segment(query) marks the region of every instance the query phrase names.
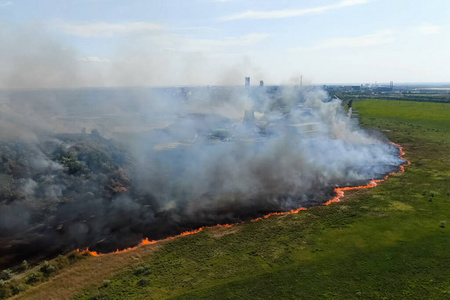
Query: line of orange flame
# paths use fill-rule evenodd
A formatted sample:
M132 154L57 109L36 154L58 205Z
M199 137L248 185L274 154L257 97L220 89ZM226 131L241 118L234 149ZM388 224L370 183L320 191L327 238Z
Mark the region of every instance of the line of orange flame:
M384 181L391 175L398 173L399 172L395 172L387 174L383 179L371 180L367 185L361 186L345 187L335 188L334 192L336 193L336 196L323 204L323 205L327 206L331 204L331 203L340 202L344 195L344 191L360 189L372 188L376 186L380 182ZM171 240L183 236L195 234L200 232L208 228L212 228L231 227L234 225L242 223L243 222L231 224L219 224L212 226L204 226L194 230L188 231L183 232L177 235L166 238L166 240ZM260 217L250 220L250 222L255 222L264 219L266 219L272 216L277 216L291 214L296 214L302 211L307 210L307 208L301 207L294 210L283 212L276 212L270 213ZM138 245L121 250L117 249L114 253L121 253L131 251L136 249L144 245L156 244L157 242L163 240L151 240L151 242L148 238L144 238ZM76 251L82 254L89 254L92 256L99 256L107 254L105 253L99 253L96 251L91 251L87 248L83 250L76 249ZM390 144L396 147L400 152L399 157L409 166L411 163L407 160L403 158L405 154L402 147L400 145L390 142ZM400 165L400 172L405 172L404 165Z

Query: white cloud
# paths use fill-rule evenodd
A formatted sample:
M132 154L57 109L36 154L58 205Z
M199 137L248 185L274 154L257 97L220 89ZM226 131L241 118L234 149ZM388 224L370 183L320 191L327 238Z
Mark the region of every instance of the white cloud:
M183 32L189 31L198 32L200 31L212 33L217 32L219 31L217 29L213 27L199 26L185 26L183 27L175 27L171 28L171 31L185 31Z
M416 27L415 30L418 33L422 35L431 35L438 34L441 28L440 26L435 25L428 23L422 23L421 25Z
M220 20L225 21L229 21L247 19L274 19L295 17L307 15L312 14L317 14L325 12L330 10L341 9L341 8L369 3L372 0L344 0L334 4L321 6L303 9L289 9L285 10L263 11L250 11L238 14L236 14L224 17Z
M6 2L2 2L0 3L0 7L2 8L6 7L11 6L14 4L12 1L8 1Z
M111 61L107 58L98 57L94 56L89 56L87 57L79 58L78 60L82 62L86 62L103 63L110 63Z
M162 34L157 34L145 36L141 41L145 45L144 49L159 49L159 51L163 53L172 52L185 52L218 53L227 52L230 48L247 47L257 44L265 40L270 35L259 33L255 33L239 36L235 36L213 39L205 39L193 38L186 35L166 33Z
M310 47L299 47L291 49L291 51L304 50L316 50L334 48L355 48L366 47L393 42L395 33L390 30L385 30L381 31L378 31L374 33L361 36L357 37L345 38L338 38L328 39L321 41L314 45Z
M154 31L163 29L162 25L153 23L145 22L112 23L101 22L91 23L73 24L62 21L58 21L54 23L55 27L61 30L65 33L71 35L88 38L95 37L111 37L117 35L123 35L133 33Z
M211 50L215 48L233 47L242 46L246 46L258 43L266 39L270 35L266 34L259 34L253 33L255 34L249 34L237 37L226 37L223 39L188 39L187 48L196 49L207 49Z

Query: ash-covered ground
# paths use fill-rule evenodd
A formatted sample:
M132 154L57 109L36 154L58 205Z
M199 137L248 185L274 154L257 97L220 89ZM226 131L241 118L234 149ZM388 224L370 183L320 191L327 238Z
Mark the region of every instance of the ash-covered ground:
M242 88L206 87L153 89L144 88L4 91L0 93L0 216L0 267L9 267L26 259L30 261L42 259L79 248L86 248L106 252L135 245L145 238L158 239L203 226L248 220L265 214L321 204L332 198L335 187L357 185L379 178L398 169L403 162L398 156L398 151L382 135L366 132L350 117L339 99L330 99L326 93L315 88L281 87Z

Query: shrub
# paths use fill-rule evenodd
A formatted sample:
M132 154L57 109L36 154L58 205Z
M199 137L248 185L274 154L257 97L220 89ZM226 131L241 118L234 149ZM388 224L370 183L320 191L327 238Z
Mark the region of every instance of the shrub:
M35 272L26 277L26 281L25 282L30 285L31 285L40 281L41 281L42 277L42 273L38 272Z
M26 290L26 285L22 284L16 284L18 285L13 285L11 286L12 294L15 295Z
M28 262L25 260L24 259L21 265L21 270L25 271L26 270L29 268Z
M150 272L150 267L147 265L143 266L140 266L136 267L134 271L134 275L138 276L141 275L148 275Z
M87 257L86 256L79 252L73 251L75 252L73 252L67 256L67 258L69 262L69 263L73 263L83 259Z
M105 287L109 286L111 282L111 280L103 280L103 282L102 286Z
M150 282L146 279L142 279L138 281L137 285L141 287L144 287L148 285L149 283Z
M40 270L44 275L48 277L49 276L55 271L55 267L52 265L47 261L45 261L43 266L41 266Z
M11 296L11 294L10 289L6 286L4 281L2 280L0 280L0 299L5 299Z
M10 269L6 269L1 272L0 273L0 280L7 280L11 279L14 275L14 274Z

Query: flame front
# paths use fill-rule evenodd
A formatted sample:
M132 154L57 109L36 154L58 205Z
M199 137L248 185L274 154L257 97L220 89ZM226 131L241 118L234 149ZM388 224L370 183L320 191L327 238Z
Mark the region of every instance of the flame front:
M367 185L363 186L347 187L335 188L335 190L336 196L332 199L324 203L324 205L328 205L332 203L339 202L344 196L344 191L351 190L361 189L372 188L378 185L378 183L387 180L390 175L394 175L398 172L392 172L385 176L383 179L371 180ZM400 152L399 157L406 162L406 164L408 167L411 163L407 160L402 157L406 154L405 153L400 145L390 142L390 144L396 147L399 151ZM405 172L404 165L400 165L400 172Z
M378 183L386 180L391 175L398 173L399 172L394 172L387 175L382 179L372 180L367 184L363 186L345 187L339 187L334 189L336 196L323 204L323 205L327 206L331 204L331 203L340 202L344 195L344 191L361 189L372 188L378 185ZM223 227L228 228L234 225L242 223L241 221L240 223L230 224L219 224L212 226L206 226L195 229L190 231L186 231L181 233L177 235L166 238L166 240L172 240L179 237L198 233L208 228L219 228ZM296 214L302 211L307 210L307 208L301 207L296 209L285 212L276 212L270 213L260 217L250 220L250 222L254 222L274 216L286 215L291 214ZM144 238L137 246L127 248L122 250L117 250L113 253L117 254L134 250L144 245L148 245L155 244L161 240L151 240L151 242L148 238ZM108 253L99 253L95 251L91 251L87 248L83 250L76 249L76 251L82 254L88 254L92 256L100 256ZM399 157L404 160L407 166L411 164L409 161L403 158L405 154L402 147L400 145L390 142L390 144L396 147L400 151ZM404 165L400 165L400 172L405 172Z
M77 249L76 251L81 254L88 254L92 256L98 256L101 255L97 252L95 251L90 251L89 248L87 248L83 250Z

